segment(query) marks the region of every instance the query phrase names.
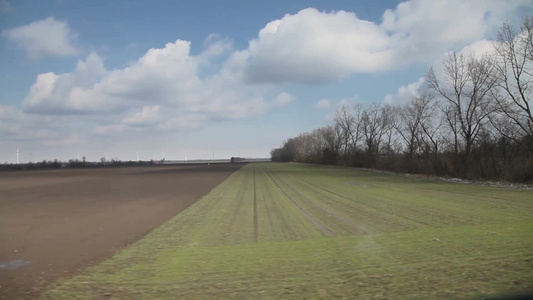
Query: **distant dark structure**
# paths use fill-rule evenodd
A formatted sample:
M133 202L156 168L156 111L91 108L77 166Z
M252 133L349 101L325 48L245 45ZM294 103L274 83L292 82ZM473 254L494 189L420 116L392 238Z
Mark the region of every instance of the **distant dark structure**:
M245 158L237 157L231 157L230 161L231 163L240 162L245 160Z

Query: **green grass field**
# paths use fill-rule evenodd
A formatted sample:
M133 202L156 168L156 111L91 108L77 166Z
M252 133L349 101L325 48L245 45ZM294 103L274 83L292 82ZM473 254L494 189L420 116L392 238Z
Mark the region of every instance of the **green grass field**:
M278 299L313 299L318 298L359 299L468 299L533 291L533 192L415 179L363 170L293 164L247 164L198 202L156 230L108 260L75 277L62 280L48 288L43 299L181 299L185 298Z

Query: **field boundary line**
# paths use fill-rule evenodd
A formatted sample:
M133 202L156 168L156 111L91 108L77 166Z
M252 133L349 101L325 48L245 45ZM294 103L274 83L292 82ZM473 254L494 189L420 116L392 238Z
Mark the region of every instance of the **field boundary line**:
M291 203L297 207L299 211L303 213L311 223L312 223L316 226L326 235L332 237L337 236L337 234L304 209L304 208L288 195L274 179L268 170L266 173L272 181L278 188L287 198Z
M259 239L258 222L258 211L257 202L256 181L256 172L255 165L253 165L253 196L253 202L254 200L253 209L253 215L254 235L254 239L255 243L258 243Z

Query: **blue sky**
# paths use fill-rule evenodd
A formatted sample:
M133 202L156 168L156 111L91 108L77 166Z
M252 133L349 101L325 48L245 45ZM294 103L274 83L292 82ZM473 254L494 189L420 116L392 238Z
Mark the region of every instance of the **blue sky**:
M329 124L337 106L348 103L401 103L407 101L423 83L424 74L429 66L436 66L447 51L467 51L482 52L490 48L490 41L504 21L517 25L521 18L533 12L531 1L482 0L349 1L75 1L68 0L34 1L0 0L0 162L15 162L18 148L21 162L56 159L65 160L85 155L89 160L98 160L105 155L123 160L135 159L138 151L141 159L159 159L164 151L166 159L200 158L241 156L263 157L289 137Z

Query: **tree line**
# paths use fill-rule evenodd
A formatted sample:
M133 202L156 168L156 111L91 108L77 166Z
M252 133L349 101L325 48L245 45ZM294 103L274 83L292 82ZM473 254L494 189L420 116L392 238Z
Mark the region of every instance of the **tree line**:
M87 161L84 156L82 160L76 159L69 159L68 161L50 160L44 160L40 162L36 162L20 163L16 164L12 163L6 163L0 164L0 171L9 170L28 170L51 169L76 168L91 168L114 167L126 167L147 166L151 166L156 164L154 160L146 161L122 161L116 158L109 160L109 161L102 157L99 162Z
M533 180L533 117L531 112L533 81L533 17L526 17L517 29L506 23L501 27L493 44L494 51L480 56L458 52L453 52L447 55L439 68L430 67L425 78L426 83L410 101L401 105L377 104L359 104L342 106L336 112L333 124L304 133L285 141L281 147L271 151L271 157L273 161L330 164L381 169L399 172L416 173L476 179L506 180L527 182Z

